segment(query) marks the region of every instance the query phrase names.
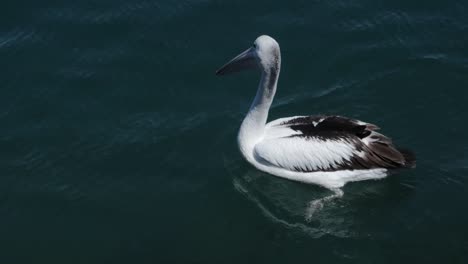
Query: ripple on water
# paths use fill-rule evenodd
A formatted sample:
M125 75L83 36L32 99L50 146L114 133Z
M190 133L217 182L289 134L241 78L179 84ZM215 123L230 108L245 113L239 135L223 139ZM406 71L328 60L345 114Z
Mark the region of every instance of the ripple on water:
M150 23L156 23L162 20L173 19L173 18L183 16L189 12L197 5L206 1L202 0L198 1L181 1L166 3L157 1L141 0L139 1L127 1L120 4L110 5L70 6L70 4L42 9L41 15L43 20L48 20L52 22L57 22L79 24L91 24L100 25L116 23L120 21ZM146 19L151 16L153 21Z
M319 238L326 235L342 238L353 238L368 237L370 230L380 227L381 223L369 223L368 214L377 214L385 222L394 210L402 210L401 205L406 204L408 199L419 188L417 180L409 174L404 172L397 175L391 175L386 179L375 181L365 181L349 184L344 187L342 192L334 193L321 187L285 180L256 170L247 165L237 157L224 156L224 166L228 174L232 179L234 189L254 205L269 220L293 231L306 234L314 238ZM386 232L378 235L386 236Z
M34 43L42 41L42 36L38 34L38 32L32 29L20 28L16 28L14 29L9 31L1 35L0 36L0 49L15 48L21 47L22 45L30 43Z
M356 83L356 81L345 79L347 80L339 80L335 83L327 87L318 89L313 87L309 87L301 86L297 89L301 92L290 95L276 98L275 99L272 105L272 109L281 107L289 105L299 104L305 101L309 101L312 99L318 99L332 94L339 90L346 89L350 87ZM300 113L297 114L300 115Z
M350 212L349 209L345 208L339 198L334 199L334 194L327 190L311 185L307 185L277 178L252 169L247 171L243 171L239 164L245 164L238 159L231 159L225 158L225 166L232 178L234 188L251 202L271 221L281 225L286 228L303 233L315 238L321 237L325 235L330 235L338 237L353 237L357 235L351 227L353 226L353 217L347 216Z

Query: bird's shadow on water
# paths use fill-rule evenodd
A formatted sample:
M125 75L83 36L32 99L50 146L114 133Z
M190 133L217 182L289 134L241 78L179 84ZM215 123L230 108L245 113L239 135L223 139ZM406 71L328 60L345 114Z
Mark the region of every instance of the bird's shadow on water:
M317 186L281 179L253 169L240 160L226 162L226 167L232 179L234 188L257 207L268 219L289 229L293 229L304 232L313 237L320 237L324 235L330 235L338 237L360 237L361 226L366 226L367 222L378 221L378 217L405 202L412 194L414 189L405 175L391 175L385 179L376 181L369 181L350 183L341 189L342 193Z

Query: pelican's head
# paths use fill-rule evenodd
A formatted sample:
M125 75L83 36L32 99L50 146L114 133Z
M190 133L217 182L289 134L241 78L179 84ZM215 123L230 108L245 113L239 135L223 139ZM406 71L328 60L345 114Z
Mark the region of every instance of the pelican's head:
M279 70L280 64L280 48L278 43L271 37L266 35L262 35L256 39L252 46L248 49L237 56L216 71L216 75L223 75L240 71L246 69L250 69L255 68L260 69L263 71L267 71L272 69Z

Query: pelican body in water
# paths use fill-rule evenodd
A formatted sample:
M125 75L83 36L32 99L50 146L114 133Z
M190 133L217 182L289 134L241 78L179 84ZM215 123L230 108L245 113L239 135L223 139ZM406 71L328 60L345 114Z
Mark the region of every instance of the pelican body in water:
M257 38L251 47L237 56L219 69L215 74L223 75L251 68L260 70L261 78L255 98L246 116L241 125L238 136L238 144L241 152L245 159L258 169L267 173L292 180L315 184L331 189L338 189L348 182L384 178L389 172L402 168L410 168L415 166L415 156L410 152L396 148L392 143L391 139L377 132L379 128L375 125L346 117L329 115L297 116L278 119L267 123L268 113L276 91L281 65L281 56L279 44L271 37L264 35Z

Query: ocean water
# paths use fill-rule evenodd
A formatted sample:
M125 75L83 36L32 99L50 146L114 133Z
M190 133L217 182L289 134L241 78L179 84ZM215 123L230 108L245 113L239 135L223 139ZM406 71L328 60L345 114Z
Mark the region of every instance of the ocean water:
M0 10L0 263L384 263L468 263L468 105L468 1L337 0L321 1L104 0L58 1L6 0ZM270 113L270 119L305 114L339 114L377 124L399 145L413 150L418 157L417 169L405 171L382 180L348 184L343 188L344 196L318 205L313 202L331 195L330 191L319 187L280 179L255 170L241 158L236 145L237 130L255 94L259 76L254 71L221 78L214 75L216 69L248 46L261 34L271 35L281 44L282 68L277 95Z

